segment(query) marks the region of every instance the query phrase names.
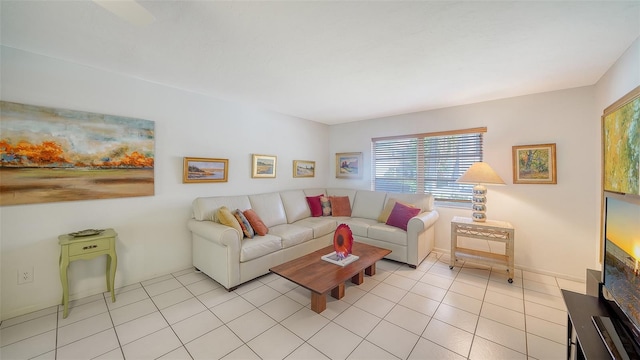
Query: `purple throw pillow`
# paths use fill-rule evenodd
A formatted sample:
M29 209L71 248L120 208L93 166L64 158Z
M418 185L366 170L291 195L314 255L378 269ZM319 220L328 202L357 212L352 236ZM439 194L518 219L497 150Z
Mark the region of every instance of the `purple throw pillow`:
M420 208L416 208L407 206L397 201L390 214L386 224L392 226L402 229L406 231L407 229L408 221L413 217L420 213Z

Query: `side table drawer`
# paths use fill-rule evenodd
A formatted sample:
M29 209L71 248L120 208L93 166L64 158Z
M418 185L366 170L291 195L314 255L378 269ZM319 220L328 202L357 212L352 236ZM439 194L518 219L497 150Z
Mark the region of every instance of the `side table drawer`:
M110 239L99 239L99 240L83 242L69 245L69 256L75 256L84 254L88 254L93 252L106 250L110 248Z

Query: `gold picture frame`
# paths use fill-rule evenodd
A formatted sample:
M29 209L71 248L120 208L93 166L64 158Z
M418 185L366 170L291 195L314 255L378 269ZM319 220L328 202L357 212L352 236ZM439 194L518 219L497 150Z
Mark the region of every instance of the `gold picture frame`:
M362 178L363 174L362 172L363 168L363 156L362 152L349 152L347 153L336 153L336 178Z
M275 178L276 175L277 156L268 155L252 154L252 178Z
M228 182L228 159L207 158L189 157L184 157L183 162L183 183L194 183L217 182Z
M293 160L293 178L315 177L315 161L299 160Z
M557 184L556 157L556 143L548 144L526 145L512 146L513 172L513 184Z

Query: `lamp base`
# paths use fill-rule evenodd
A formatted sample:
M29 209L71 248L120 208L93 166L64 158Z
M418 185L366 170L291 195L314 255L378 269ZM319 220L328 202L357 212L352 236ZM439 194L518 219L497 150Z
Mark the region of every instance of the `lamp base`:
M472 205L473 212L472 213L472 220L475 222L486 222L486 196L487 190L484 185L479 184L474 186L473 190Z

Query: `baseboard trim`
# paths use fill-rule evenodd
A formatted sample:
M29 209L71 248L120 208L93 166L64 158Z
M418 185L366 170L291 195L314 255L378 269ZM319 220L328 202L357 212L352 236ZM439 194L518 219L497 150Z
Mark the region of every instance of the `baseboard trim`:
M525 266L520 265L515 262L514 267L516 269L536 273L538 274L551 276L563 279L577 282L586 283L586 278L577 277L566 274L559 273L537 269ZM450 256L451 252L450 249L434 248L433 251Z

